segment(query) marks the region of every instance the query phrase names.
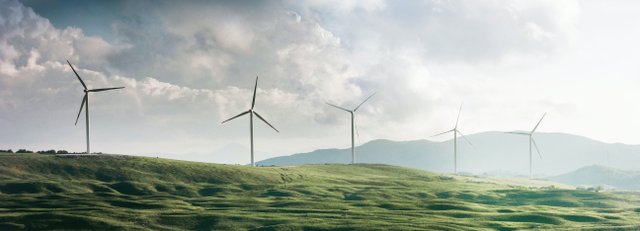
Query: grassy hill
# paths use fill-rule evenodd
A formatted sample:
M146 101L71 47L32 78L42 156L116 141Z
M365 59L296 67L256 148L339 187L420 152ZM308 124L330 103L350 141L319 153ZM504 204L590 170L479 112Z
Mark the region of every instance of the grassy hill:
M611 228L635 230L640 228L640 197L632 193L621 194L599 193L580 190L558 189L563 186L549 182L515 179L483 178L442 175L418 170L382 165L308 165L296 167L252 167L199 163L151 158L114 156L74 157L65 158L35 154L0 154L0 230L27 229L85 229L176 230L185 229L208 230L241 229L266 230L292 230L357 229L368 230L411 229L464 230L490 229L505 230L534 228L549 229L602 229ZM534 188L525 185L547 186Z

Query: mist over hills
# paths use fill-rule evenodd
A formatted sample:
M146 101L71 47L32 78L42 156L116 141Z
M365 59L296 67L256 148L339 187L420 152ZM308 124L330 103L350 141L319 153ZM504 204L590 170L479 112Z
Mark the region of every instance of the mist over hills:
M542 154L541 159L534 149L533 164L534 176L543 177L563 174L585 166L602 165L625 170L640 170L636 163L640 163L640 145L630 145L615 143L606 143L580 136L562 133L536 133L534 136ZM484 132L466 136L474 144L472 146L462 140L458 140L458 168L460 172L467 172L475 174L514 175L528 175L528 137L496 132ZM374 140L356 147L356 162L361 163L380 163L414 168L440 172L453 172L453 140L438 142L426 140L402 141L380 140ZM256 163L260 165L271 165L282 166L315 163L350 163L350 148L343 149L322 149L311 152L271 158Z

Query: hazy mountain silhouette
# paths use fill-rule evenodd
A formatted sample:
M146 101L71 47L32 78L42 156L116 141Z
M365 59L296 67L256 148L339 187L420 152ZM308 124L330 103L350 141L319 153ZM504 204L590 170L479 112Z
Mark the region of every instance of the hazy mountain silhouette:
M640 163L640 145L610 144L575 135L560 133L536 133L534 136L544 158L540 159L534 150L533 167L534 176L551 176L565 173L586 166L600 164L628 170L640 170L636 163ZM458 142L458 166L460 172L468 172L477 174L507 172L505 173L528 175L528 137L508 134L501 132L484 132L466 136L473 143L473 147L463 141ZM356 147L357 163L381 163L440 172L453 172L453 141L435 142L427 140L404 141L374 140ZM344 149L322 149L307 153L301 153L267 159L257 163L261 165L294 165L314 163L350 163L350 153L349 148Z
M571 172L550 178L548 179L558 182L578 186L589 187L598 186L602 186L606 188L631 189L640 189L640 171L635 171L623 170L597 165L587 166Z

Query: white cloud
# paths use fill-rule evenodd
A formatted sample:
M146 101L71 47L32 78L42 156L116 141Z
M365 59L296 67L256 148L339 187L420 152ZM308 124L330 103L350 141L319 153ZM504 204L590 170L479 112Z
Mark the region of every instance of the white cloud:
M366 12L374 12L384 10L386 6L386 0L332 0L330 1L314 0L303 1L309 5L309 6L317 8L327 9L331 11L338 11L342 13L350 13L356 10L362 10Z

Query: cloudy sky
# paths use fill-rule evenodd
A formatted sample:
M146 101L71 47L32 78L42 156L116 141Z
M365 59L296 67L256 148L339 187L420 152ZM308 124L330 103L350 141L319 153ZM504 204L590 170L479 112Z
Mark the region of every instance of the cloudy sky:
M460 127L467 134L489 131L530 130L544 112L548 114L539 131L577 134L604 141L639 144L640 92L640 1L513 1L509 0L455 1L438 0L412 1L357 0L309 1L119 1L81 2L0 0L0 149L9 148L85 150L84 118L73 126L82 98L82 87L66 64L68 58L91 88L125 86L124 90L96 93L91 96L92 151L154 156L223 163L248 163L248 118L241 118L223 125L219 122L250 108L253 80L260 75L256 110L282 132L276 133L260 122L256 123L256 159L334 147L349 147L349 115L326 105L326 101L353 108L371 93L378 92L357 114L358 144L381 138L396 140L432 139L443 140L449 137L428 138L453 126L458 107L464 102Z

